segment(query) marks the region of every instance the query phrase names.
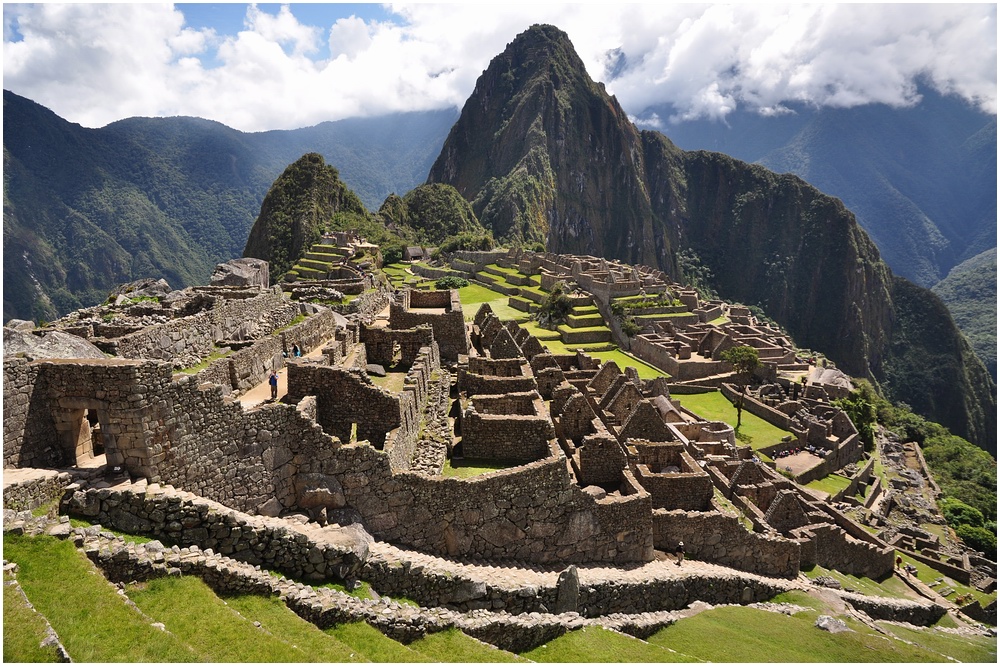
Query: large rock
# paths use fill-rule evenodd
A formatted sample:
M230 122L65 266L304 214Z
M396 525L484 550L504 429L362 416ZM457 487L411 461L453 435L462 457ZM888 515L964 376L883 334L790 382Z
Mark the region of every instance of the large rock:
M217 265L211 277L210 284L214 286L232 286L269 288L269 264L265 260L253 258L238 258Z
M21 356L30 360L57 358L66 359L76 358L93 359L103 359L107 356L94 345L80 337L60 331L48 331L37 335L33 333L4 327L3 332L3 351L4 357Z
M557 583L557 597L555 607L552 612L556 613L576 612L579 601L579 577L577 567L571 564L567 569L560 573Z

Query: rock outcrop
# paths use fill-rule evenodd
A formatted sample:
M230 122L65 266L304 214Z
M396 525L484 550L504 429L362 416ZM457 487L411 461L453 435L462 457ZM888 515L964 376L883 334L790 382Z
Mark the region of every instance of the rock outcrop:
M723 298L759 306L790 333L799 345L824 352L849 374L875 379L893 401L927 405L923 414L984 447L996 440L996 387L979 361L967 353L946 309L923 305L934 298L930 292L893 277L870 238L838 199L827 196L794 175L780 175L718 153L682 151L660 133L637 130L603 86L590 79L566 34L552 26L535 26L516 37L483 73L431 171L428 181L450 183L471 201L480 221L502 241L544 240L548 250L560 253L587 254L654 266L685 281L700 277ZM949 405L920 396L955 394ZM920 311L921 332L904 324Z

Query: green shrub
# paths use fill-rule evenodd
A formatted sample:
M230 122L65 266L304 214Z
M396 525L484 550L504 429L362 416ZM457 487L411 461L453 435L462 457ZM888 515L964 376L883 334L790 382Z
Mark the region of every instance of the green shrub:
M996 553L997 547L997 537L984 527L978 527L970 525L960 525L954 530L966 545L975 550L987 554Z
M956 528L961 525L968 525L974 527L984 527L985 518L980 510L970 506L958 499L950 497L945 497L939 503L939 507L950 525Z
M469 285L469 280L455 276L442 277L435 282L435 288L439 290L459 289Z

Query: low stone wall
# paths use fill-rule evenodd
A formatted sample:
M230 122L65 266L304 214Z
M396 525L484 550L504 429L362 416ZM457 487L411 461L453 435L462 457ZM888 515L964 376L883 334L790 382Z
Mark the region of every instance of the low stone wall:
M786 431L791 430L791 419L785 414L756 400L751 395L746 395L744 401L744 409L749 412L763 419L772 425ZM739 399L739 392L731 384L723 384L721 390L726 397L730 402L734 402Z
M797 576L799 571L799 544L792 540L747 531L736 517L725 515L717 511L703 512L668 511L660 509L653 512L654 543L658 549L672 552L676 550L679 540L684 542L686 554L692 558L703 560L763 575L790 578Z
M939 620L946 613L946 609L938 604L880 597L871 597L863 595L845 592L837 592L838 595L853 607L868 614L872 619L899 622L904 622L920 626L930 626Z
M971 571L951 565L931 557L910 550L900 549L905 555L959 582L967 585L971 585Z
M462 444L464 455L468 458L528 462L542 459L549 455L552 441L555 437L554 427L547 415L495 414L485 414L469 409L464 412L461 419Z
M337 327L336 320L332 310L324 309L319 312L309 316L304 320L280 333L284 351L290 353L294 345L298 346L305 354L315 349L334 336Z
M3 508L15 511L29 511L53 502L61 498L65 489L72 481L71 474L52 470L34 470L23 472L19 470L5 470L4 474L6 483L3 490ZM15 477L19 474L25 474L24 478L10 480Z
M288 521L249 515L190 494L162 490L158 486L118 489L81 489L74 484L68 488L62 504L63 510L70 515L92 520L121 531L213 550L236 560L310 580L341 580L356 575L367 558L371 537L358 527L335 528L297 527Z
M890 547L881 548L876 545L850 537L842 528L828 524L815 524L792 530L791 534L802 542L801 565L803 569L815 564L851 575L876 579L882 578L893 570L895 551Z
M459 368L458 375L458 389L470 395L476 395L510 393L522 393L526 391L534 391L538 389L538 385L534 377L496 377L492 375L479 375Z
M233 390L243 392L261 383L273 369L278 369L284 366L284 361L281 339L277 337L269 337L257 341L251 346L235 352L228 357L230 368L230 379Z

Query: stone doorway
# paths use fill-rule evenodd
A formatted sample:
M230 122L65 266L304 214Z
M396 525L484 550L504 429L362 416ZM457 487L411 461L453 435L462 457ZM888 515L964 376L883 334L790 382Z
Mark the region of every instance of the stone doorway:
M56 430L59 435L65 465L76 467L91 467L100 464L102 455L108 465L121 465L122 461L117 449L105 406L98 401L73 398L62 398L53 414Z

